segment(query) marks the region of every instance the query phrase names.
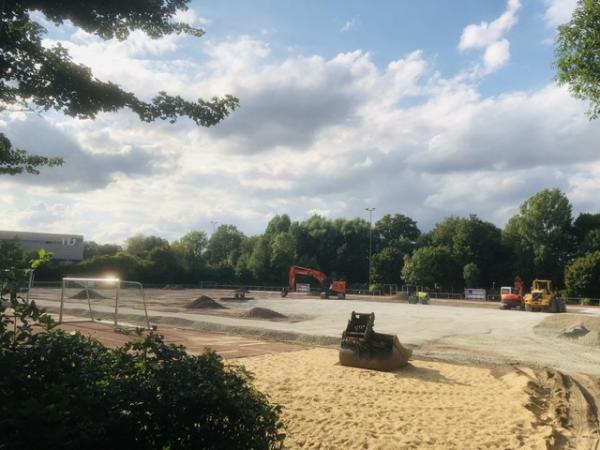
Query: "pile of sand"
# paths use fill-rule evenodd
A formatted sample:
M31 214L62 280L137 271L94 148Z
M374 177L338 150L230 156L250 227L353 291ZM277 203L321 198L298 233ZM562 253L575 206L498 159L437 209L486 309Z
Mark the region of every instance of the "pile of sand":
M536 333L573 341L575 343L592 346L600 346L600 317L586 317L581 315L561 314L547 317L534 327Z
M430 361L413 361L412 365L394 372L383 372L339 366L337 349L315 349L245 358L239 362L256 375L255 383L260 390L268 395L271 401L283 405L282 418L286 426L286 446L290 448L390 449L403 448L547 448L555 446L560 425L541 421L528 407L532 402L531 393L526 391L532 380L525 374L509 367L505 371Z
M90 299L105 299L110 298L101 294L95 290L93 289L89 289L88 287L87 294L85 289L84 289L80 291L76 294L70 297L72 299L87 300L88 298L88 293Z
M181 290L186 289L181 285L177 284L173 285L172 284L168 284L164 286L163 289L168 290Z
M287 316L273 310L267 308L255 307L243 314L243 317L251 318L270 319L286 319Z
M187 304L186 307L192 309L228 309L225 306L220 304L210 297L205 295L203 295Z

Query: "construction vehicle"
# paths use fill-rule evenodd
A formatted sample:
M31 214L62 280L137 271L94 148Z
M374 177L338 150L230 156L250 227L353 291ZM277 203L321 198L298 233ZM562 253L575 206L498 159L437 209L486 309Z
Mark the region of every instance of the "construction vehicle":
M517 276L514 281L514 287L501 287L500 291L501 301L501 309L508 309L517 308L523 311L524 307L524 299L523 294L524 288L524 284L521 278Z
M566 305L563 299L558 297L553 289L552 282L548 280L535 279L532 284L531 292L524 297L525 311L540 311L554 313L566 312Z
M343 333L339 353L340 365L384 371L391 371L407 365L413 351L402 346L397 337L393 335L378 333L373 330L375 317L374 313L357 313L353 311L346 329Z
M296 276L300 275L312 277L320 282L321 287L320 298L327 299L334 294L339 299L345 299L346 295L346 281L338 280L331 280L323 273L315 269L308 268L297 266L291 266L289 270L289 287L282 289L281 296L285 297L289 291L295 291L296 281Z

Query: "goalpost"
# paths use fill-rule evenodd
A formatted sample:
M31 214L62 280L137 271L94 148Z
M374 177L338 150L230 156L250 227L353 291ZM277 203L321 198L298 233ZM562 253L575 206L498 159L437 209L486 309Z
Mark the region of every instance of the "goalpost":
M88 278L66 277L62 279L60 298L59 323L63 323L63 317L66 305L73 305L76 316L80 312L81 300L86 301L90 319L93 322L97 321L94 316L94 310L93 305L97 307L96 315L106 315L107 312L112 311L114 327L119 328L119 308L123 304L134 309L139 306L140 298L143 311L143 321L146 329L152 329L149 321L144 290L142 283L131 281L125 281L115 277L97 278Z

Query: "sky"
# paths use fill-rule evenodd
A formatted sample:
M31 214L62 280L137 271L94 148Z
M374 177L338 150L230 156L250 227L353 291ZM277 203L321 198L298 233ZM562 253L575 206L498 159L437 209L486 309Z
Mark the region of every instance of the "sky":
M17 146L39 154L65 157L64 167L43 170L43 174L0 178L1 229L84 234L86 240L119 243L135 233L158 235L173 240L192 230L212 231L212 223L233 224L248 235L261 233L272 216L286 212L294 220L303 220L316 213L331 218L369 218L365 208L374 208L373 221L386 214L402 213L413 218L424 231L448 216L475 214L502 227L527 198L543 188L560 188L570 198L575 213L600 211L600 121L590 121L585 114L587 107L554 82L553 44L558 24L568 21L577 0L468 0L376 1L310 0L194 1L177 18L206 30L203 38L175 35L153 40L136 31L125 41L103 41L69 24L56 28L36 12L33 16L49 30L43 45L63 44L76 61L89 66L99 79L112 81L148 100L161 90L193 99L231 94L239 98L240 108L216 127L202 129L190 121L142 123L129 110L99 114L95 120L78 120L53 112L40 115L17 112L0 113L0 128Z

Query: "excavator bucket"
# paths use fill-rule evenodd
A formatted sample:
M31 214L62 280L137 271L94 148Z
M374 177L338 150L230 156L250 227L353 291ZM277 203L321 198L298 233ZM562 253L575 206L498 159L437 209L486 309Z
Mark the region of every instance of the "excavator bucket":
M412 354L412 350L405 348L395 335L384 334L375 332L373 328L375 317L374 313L357 313L353 311L346 329L343 333L339 355L341 365L384 371L393 371L407 364Z

